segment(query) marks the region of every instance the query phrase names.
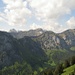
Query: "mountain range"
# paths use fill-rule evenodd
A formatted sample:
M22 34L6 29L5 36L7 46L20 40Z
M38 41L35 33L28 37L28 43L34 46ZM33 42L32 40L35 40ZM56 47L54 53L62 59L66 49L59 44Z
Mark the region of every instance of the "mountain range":
M39 67L37 66L45 67L49 65L51 66L55 66L55 65L72 56L75 55L75 29L71 29L63 32L61 33L54 33L54 32L41 29L32 30L26 31L18 31L17 33L17 31L13 29L14 30L10 30L10 32L6 32L0 31L0 68L14 64L16 61L22 63L20 62L24 62L24 61L31 65L34 68Z

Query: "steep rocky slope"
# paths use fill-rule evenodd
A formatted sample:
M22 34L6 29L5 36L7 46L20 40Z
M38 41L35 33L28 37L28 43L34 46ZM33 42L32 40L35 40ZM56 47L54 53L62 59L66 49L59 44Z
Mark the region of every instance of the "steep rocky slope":
M75 29L71 29L69 30L68 30L62 33L58 34L62 39L64 39L68 46L75 46Z
M75 55L75 42L74 37L75 39L74 32L74 31L70 33L71 32L66 31L62 33L58 34L55 33L50 31L46 31L46 32L42 34L37 37L33 38L34 39L40 44L43 50L44 50L47 55L49 59L48 64L51 64L53 67L56 63L57 64L70 57L74 55ZM65 40L63 37L63 35L67 36ZM71 40L71 44L66 43L69 42L70 42Z
M67 44L64 39L59 36L53 32L49 31L46 32L37 37L36 40L40 43L43 48L44 49L48 50L57 49L69 49L68 45Z

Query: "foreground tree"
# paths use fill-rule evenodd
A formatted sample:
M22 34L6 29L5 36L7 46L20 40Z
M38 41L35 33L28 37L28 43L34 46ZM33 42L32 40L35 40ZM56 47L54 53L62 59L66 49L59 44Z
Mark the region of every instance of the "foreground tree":
M61 75L59 74L63 73L63 68L62 64L61 64L57 66L54 72L54 75Z

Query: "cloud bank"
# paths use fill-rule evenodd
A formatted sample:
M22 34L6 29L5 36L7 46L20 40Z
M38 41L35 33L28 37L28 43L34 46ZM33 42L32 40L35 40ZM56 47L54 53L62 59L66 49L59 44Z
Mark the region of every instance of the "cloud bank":
M70 15L73 9L74 11L75 7L75 3L74 5L75 1L75 0L26 0L30 3L29 4L34 11L34 13L37 19L42 20L45 22L45 25L41 25L43 26L41 27L49 30L52 30L56 32L57 32L70 28L75 28L75 23L74 25L75 20L71 19L73 20L73 24L70 23L72 22L70 18L69 23L66 24L65 22L66 26L60 25L58 21L59 21L60 17L61 17L67 14ZM40 26L37 25L38 28ZM36 26L34 26L35 27L36 29Z
M8 24L13 26L17 25L22 26L20 25L25 25L26 21L26 17L31 16L31 12L27 7L27 2L22 0L3 0L4 4L5 4L5 8L3 13L0 15Z
M3 0L3 1L5 4L5 8L3 13L0 13L0 17L5 20L8 24L13 26L17 25L19 26L26 25L26 21L28 21L28 18L36 16L35 17L36 19L40 21L44 21L43 22L42 26L41 24L38 25L37 23L33 22L34 23L30 25L30 28L34 29L39 28L41 28L54 31L57 32L58 32L68 29L75 28L75 17L73 16L68 19L64 24L65 25L60 24L59 22L60 18L61 18L66 15L69 15L67 16L71 15L73 10L75 10L75 0Z

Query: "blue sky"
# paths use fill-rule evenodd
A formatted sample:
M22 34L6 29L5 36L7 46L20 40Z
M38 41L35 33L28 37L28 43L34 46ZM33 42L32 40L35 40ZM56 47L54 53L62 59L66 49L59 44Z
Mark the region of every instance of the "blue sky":
M1 0L0 1L0 7L3 7L4 5L3 1Z
M9 31L9 30L14 28L14 29L18 30L22 30L25 31L23 30L35 29L40 28L48 30L51 30L55 32L61 32L68 29L74 29L75 27L75 3L74 5L75 1L75 0L69 0L71 1L67 0L40 0L42 1L38 0L0 0L0 30L2 30Z
M71 13L71 14L66 15L62 16L59 20L59 23L64 25L66 21L68 21L71 17L75 17L75 11L74 9Z

